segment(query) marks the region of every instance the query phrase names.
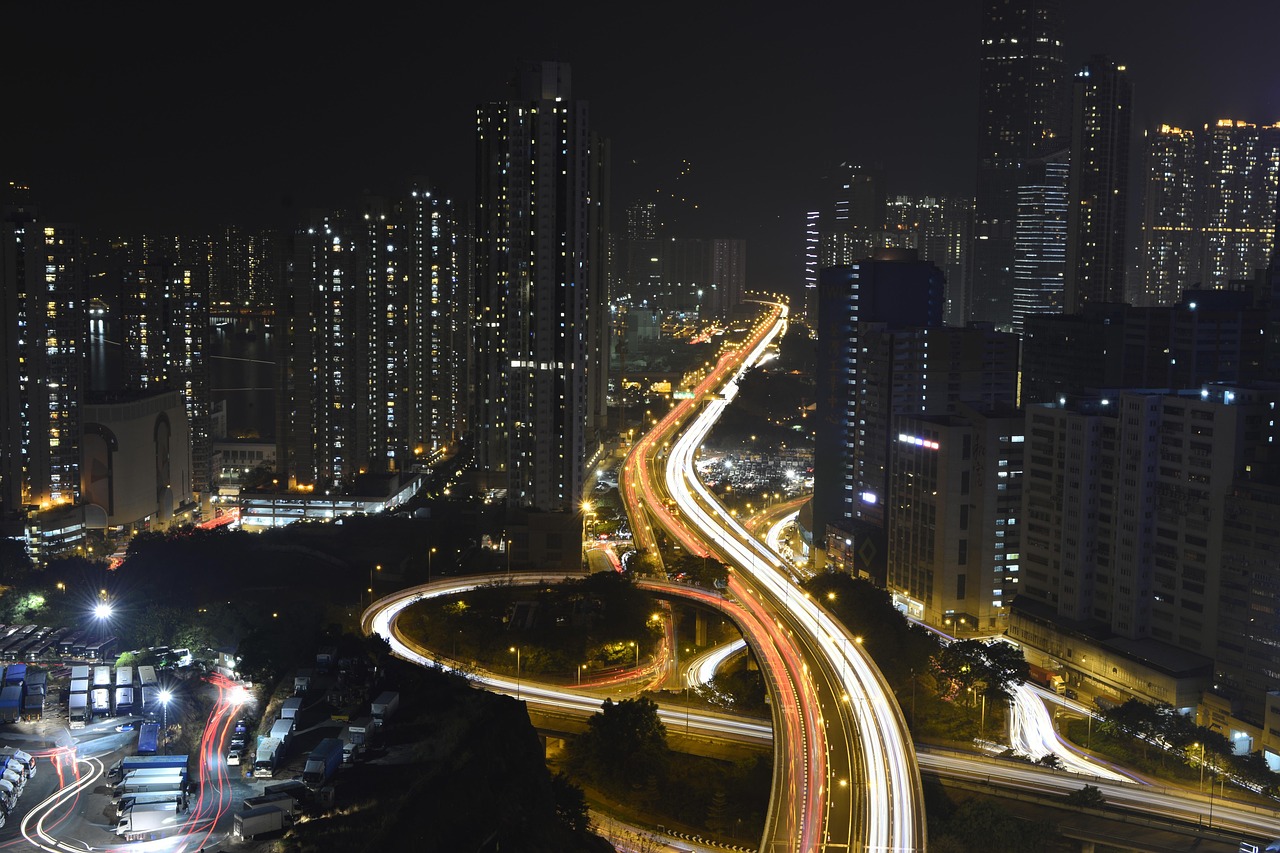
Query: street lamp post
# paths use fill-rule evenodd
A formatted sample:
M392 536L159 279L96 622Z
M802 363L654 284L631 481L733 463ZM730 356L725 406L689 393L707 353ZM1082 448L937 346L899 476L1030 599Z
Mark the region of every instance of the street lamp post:
M587 664L584 663L579 665L576 669L577 681L577 686L580 687L581 685L581 676L584 669L586 668Z
M512 646L508 650L516 655L516 675L517 699L520 699L520 672L521 654L519 646Z
M371 605L372 603L372 591L374 587L374 575L375 571L380 572L382 568L380 564L378 564L370 568L370 574L369 587L371 598Z
M432 575L432 557L437 551L437 547L431 547L428 552L428 568L427 583L430 584Z
M167 748L169 737L169 732L167 724L167 711L172 695L167 689L159 691L158 697L162 706L162 729L164 738L163 745L163 754L168 754Z

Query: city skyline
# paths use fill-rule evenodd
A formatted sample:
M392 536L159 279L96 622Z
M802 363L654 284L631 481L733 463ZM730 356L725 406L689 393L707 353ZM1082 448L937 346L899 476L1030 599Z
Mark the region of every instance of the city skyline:
M517 59L560 60L574 65L579 96L591 103L593 124L614 148L614 208L665 193L667 220L681 223L681 236L731 237L749 240L748 286L799 290L803 259L803 214L821 194L822 180L841 161L884 165L890 194L967 194L974 191L979 5L930 3L923 8L860 12L856 22L812 13L790 27L751 9L728 16L705 10L627 22L623 37L574 16L484 25L484 41L435 35L425 23L391 20L354 32L256 14L251 22L205 21L198 36L157 33L85 8L53 34L45 11L7 9L6 21L39 35L18 41L9 63L18 89L50 103L11 140L8 178L28 183L45 216L98 231L145 229L171 232L223 224L286 226L298 224L308 209L347 203L363 191L391 194L423 174L455 198L469 198L475 108L499 97ZM1093 53L1105 52L1127 67L1134 84L1134 133L1164 123L1194 128L1227 117L1262 124L1280 120L1280 95L1257 69L1279 12L1261 3L1192 4L1131 3L1120 9L1089 0L1066 9L1064 56L1070 74ZM462 34L478 20L439 22Z

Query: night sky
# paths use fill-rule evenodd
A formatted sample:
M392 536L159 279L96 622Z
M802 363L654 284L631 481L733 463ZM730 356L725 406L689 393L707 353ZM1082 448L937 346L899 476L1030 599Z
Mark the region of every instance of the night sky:
M551 18L533 19L534 4L444 3L403 4L291 5L287 13L260 11L270 4L189 5L6 3L0 13L6 109L0 136L0 178L28 182L46 219L81 223L89 233L188 230L225 223L291 226L307 208L335 209L356 202L362 192L397 193L413 175L426 175L459 200L471 198L475 105L505 98L516 59L553 59L572 63L575 96L590 101L592 126L613 144L615 219L632 199L665 197L664 217L680 235L746 238L749 286L795 288L803 214L822 198L822 177L841 161L883 164L891 193L972 193L975 167L979 2L970 0L893 3L561 4ZM1273 50L1280 27L1280 2L1270 0L1065 0L1069 68L1100 51L1128 65L1135 89L1136 128L1167 122L1195 128L1222 116L1263 123L1280 122L1280 69Z

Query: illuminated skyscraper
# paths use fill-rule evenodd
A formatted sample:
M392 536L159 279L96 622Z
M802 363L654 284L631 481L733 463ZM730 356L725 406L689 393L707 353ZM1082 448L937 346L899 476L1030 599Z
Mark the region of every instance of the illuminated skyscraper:
M1147 135L1146 188L1143 217L1143 271L1141 291L1132 295L1131 303L1142 306L1172 305L1177 302L1183 289L1193 287L1200 281L1202 233L1199 173L1196 138L1192 131L1165 125Z
M885 226L886 198L882 169L842 163L831 180L829 205L822 215L820 227L819 260L820 268L848 265L856 261L870 257L881 244L880 236Z
M1059 0L984 0L981 26L978 161L971 278L965 315L968 320L990 321L1000 326L1011 325L1013 316L1014 250L1018 195L1027 161L1065 148L1064 119L1062 16Z
M1205 127L1202 134L1165 125L1148 137L1147 189L1144 210L1144 247L1142 292L1133 296L1140 305L1171 305L1178 301L1183 290L1198 287L1218 289L1230 286L1230 282L1250 279L1268 266L1274 244L1277 190L1280 185L1280 124L1261 127L1242 121L1224 119Z
M0 223L0 355L4 360L3 383L0 387L0 520L7 526L18 519L26 507L76 503L80 494L80 415L85 379L85 340L88 318L84 296L80 239L77 228L43 221L28 201L26 188L10 185Z
M898 195L886 202L886 245L917 250L921 260L931 261L943 271L946 281L944 322L948 325L964 325L963 311L968 269L967 259L970 250L973 213L972 199L963 198L922 196L918 197Z
M1014 247L1013 329L1021 334L1028 315L1062 312L1064 304L1064 284L1068 239L1068 174L1070 168L1065 153L1031 162L1024 167L1022 182L1017 191L1018 200Z
M1131 87L1125 67L1100 56L1094 58L1074 77L1066 271L1066 310L1073 312L1090 302L1124 302L1125 261L1131 115Z
M367 198L360 209L321 216L293 235L290 265L275 303L279 374L276 432L278 470L300 484L337 483L348 486L358 474L399 472L455 446L464 430L467 393L466 358L469 348L469 294L465 272L467 240L452 203L421 179L398 199Z
M812 328L816 326L819 260L820 226L820 211L808 211L805 215L804 246L804 263L803 278L805 290L803 308L805 318Z
M589 133L587 103L572 99L569 65L552 62L521 63L514 99L481 105L477 111L475 367L475 406L476 462L494 488L505 487L508 505L551 511L573 511L582 496L585 459L591 443L588 433L589 385L593 371L607 369L606 357L591 344L598 339L587 324L604 321L603 277L595 287L592 276L604 276L592 251L592 227L604 227L592 213L592 189L602 185L591 173L602 161L592 153L601 146Z
M1205 128L1203 190L1204 263L1201 269L1205 288L1223 288L1234 279L1252 278L1255 272L1268 266L1274 236L1277 188L1280 177L1280 124L1260 127L1242 121L1220 120Z

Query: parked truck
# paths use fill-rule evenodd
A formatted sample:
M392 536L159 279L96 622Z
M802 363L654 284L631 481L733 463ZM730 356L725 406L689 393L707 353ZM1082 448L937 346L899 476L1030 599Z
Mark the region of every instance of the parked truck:
M319 647L316 657L316 669L322 672L326 672L333 666L336 661L337 651L336 647L330 646Z
M1049 670L1035 665L1029 665L1029 679L1035 683L1051 690L1060 695L1064 693L1066 688L1065 680L1061 674Z
M16 770L5 768L0 774L0 779L3 779L11 783L20 797L25 785L25 777Z
M160 724L155 722L145 722L140 725L137 752L139 756L155 755L158 751Z
M137 668L137 680L139 685L145 687L158 685L158 680L156 674L155 667L151 665L139 665Z
M29 777L29 774L26 766L16 759L5 757L0 757L0 774L12 772L16 774L24 786Z
M115 690L114 713L119 716L132 716L136 713L135 708L135 688L131 686L127 687L116 686Z
M288 792L277 792L244 799L244 810L248 811L265 806L273 807L285 812L291 819L295 819L301 815L302 809L300 801Z
M291 796L301 804L309 802L312 796L311 790L299 779L294 779L264 785L263 796L285 793Z
M111 675L111 666L93 666L93 688L109 688L114 685Z
M120 785L113 791L113 799L120 800L132 795L151 793L160 793L171 792L175 794L184 793L186 789L186 779L184 774L175 773L169 774L159 773L155 774L145 773L139 776L133 776L127 775Z
M362 751L367 750L371 745L372 738L374 733L374 725L372 717L366 716L358 719L350 723L348 728L354 743Z
M253 840L256 836L266 833L281 830L291 822L285 812L271 805L234 813L233 820L233 837L245 840Z
M399 692L387 691L379 695L371 704L371 714L375 724L380 726L386 720L393 716L398 708L399 700Z
M174 792L170 791L145 793L123 796L116 804L116 811L119 816L134 806L161 803L172 803L177 805L179 812L185 812L188 807L188 797L185 791Z
M352 764L358 752L358 746L355 742L351 733L350 724L343 727L338 738L342 744L342 763L346 765Z
M108 774L110 778L118 778L133 771L146 770L165 769L179 771L186 775L189 763L189 757L186 753L172 755L143 755L127 756L123 758L109 769Z
M303 694L310 690L313 677L313 670L309 668L301 668L296 671L294 682L294 694L297 695Z
M28 691L23 695L21 710L21 719L24 721L38 721L43 718L44 700L44 692L32 692Z
M91 709L95 717L111 716L111 687L96 687L89 693Z
M119 816L117 823L116 834L128 842L156 839L168 834L183 821L177 803L151 803L134 806Z
M89 693L90 685L88 678L83 679L71 679L69 684L68 691L70 693Z
M10 665L5 668L4 677L4 685L8 686L15 685L21 686L25 683L27 672L27 666L23 663L16 663Z
M282 742L276 738L265 738L259 744L257 748L253 767L254 777L259 778L272 778L278 763L284 751Z
M295 719L280 718L274 723L270 731L269 737L280 740L282 744L287 745L291 737L295 727Z
M17 722L21 716L22 689L21 685L11 685L0 688L0 723Z
M336 738L325 738L319 742L306 761L303 769L302 778L303 782L313 789L321 787L332 779L342 762L342 742Z
M35 776L37 770L35 758L30 754L22 750L12 747L7 746L0 749L0 758L5 759L15 760L22 764L26 767L26 774L28 778Z
M6 813L10 812L16 806L18 798L18 790L8 781L0 778L0 805Z
M73 730L83 728L92 720L88 699L88 694L81 692L72 692L69 697L68 710L69 728Z
M71 672L70 679L74 681L77 680L83 680L87 681L91 676L90 671L90 667L86 665L75 665L71 667Z

